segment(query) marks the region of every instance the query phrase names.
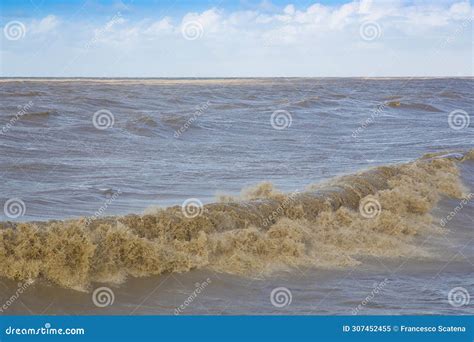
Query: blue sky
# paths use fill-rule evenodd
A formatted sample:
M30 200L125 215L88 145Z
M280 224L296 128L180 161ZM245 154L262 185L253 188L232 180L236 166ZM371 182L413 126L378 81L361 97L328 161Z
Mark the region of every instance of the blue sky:
M277 0L253 1L249 0L235 1L182 1L176 0L146 1L92 1L2 0L0 7L0 24L2 28L0 44L0 76L69 77L209 77L294 76L473 76L472 35L473 8L469 1L382 1L378 0L344 1L292 1Z

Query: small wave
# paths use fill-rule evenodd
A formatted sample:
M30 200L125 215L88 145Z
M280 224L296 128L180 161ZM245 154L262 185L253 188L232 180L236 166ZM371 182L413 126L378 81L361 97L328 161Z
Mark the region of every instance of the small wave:
M391 96L387 96L382 99L385 101L393 101L402 99L403 97L399 95L389 95Z
M128 121L131 124L140 125L148 127L156 127L159 125L158 124L151 116L145 115L140 115Z
M459 94L455 92L445 91L443 91L436 95L439 95L437 96L453 99L461 99L464 97Z
M415 103L403 103L399 101L391 101L387 103L388 107L403 109L411 109L424 111L429 112L443 112L440 109L433 106L427 104Z
M313 99L314 100L303 100L291 103L291 105L303 108L309 108L317 104L317 101Z
M125 128L127 132L137 135L144 136L153 136L157 134L156 130L159 126L155 119L148 115L144 114L138 114L133 118L129 119L125 124Z
M31 91L27 92L13 92L3 93L4 96L17 97L31 97L38 96L47 95L47 93L38 91Z
M337 178L325 183L310 186L304 191L289 193L279 192L268 182L244 191L239 198L230 198L201 207L198 214L192 218L187 217L180 206L151 210L147 214L93 219L84 218L71 220L29 223L0 223L0 276L12 279L23 280L40 278L67 288L87 290L93 282L119 282L130 276L135 277L187 271L198 268L206 268L232 274L266 274L282 267L309 266L328 268L357 266L368 256L391 258L396 257L431 258L431 253L417 244L416 236L443 234L443 230L432 223L430 212L442 195L459 198L465 195L459 179L459 154L432 154L409 163L377 167L364 172ZM472 158L472 150L461 159Z
M164 115L160 117L160 121L165 124L175 128L179 127L186 123L189 118L187 115L177 114L170 114L168 115Z
M348 97L347 95L341 94L330 94L325 96L326 97L330 99L344 99Z
M315 106L319 106L332 105L335 103L329 99L323 99L318 96L312 96L299 101L291 102L288 104L290 105L302 108L310 108Z
M187 115L183 114L179 114L165 115L160 118L161 123L165 125L166 127L171 128L174 132L179 131L183 129L189 130L205 128L196 122L201 113L196 111L194 114L189 114Z
M55 111L43 111L39 112L29 112L22 115L22 118L25 120L35 120L39 119L39 120L48 118L49 117L52 115L56 115L58 113Z
M100 108L121 108L123 109L128 108L133 109L134 107L125 102L123 97L115 97L115 99L105 98L107 97L99 97L95 98L90 97L78 96L74 99L74 102L82 103L86 103L89 105Z
M53 164L48 162L44 162L38 161L40 162L18 162L3 166L4 171L12 171L16 172L21 171L31 173L36 172L40 173L45 172L49 172L60 167L64 166L64 164Z
M226 104L217 104L212 107L217 110L226 110L235 109L244 108L248 107L248 104L230 103Z

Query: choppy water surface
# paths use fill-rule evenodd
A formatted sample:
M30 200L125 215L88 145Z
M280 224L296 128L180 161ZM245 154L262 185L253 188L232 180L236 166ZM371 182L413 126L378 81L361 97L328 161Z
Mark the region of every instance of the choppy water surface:
M96 215L98 223L104 216L142 213L147 207L179 205L191 197L210 204L220 192L235 196L245 187L267 180L284 193L372 167L412 161L426 153L444 151L467 151L473 148L473 129L469 122L474 107L472 79L248 79L240 80L0 80L0 202L2 206L13 199L20 200L20 213L2 211L0 220L14 233L3 234L0 252L4 255L0 298L4 303L18 289L18 283L33 275L36 280L5 313L101 313L170 314L186 302L181 314L352 314L473 314L473 303L465 300L467 293L474 298L473 202L468 200L440 234L425 227L430 211L436 224L460 203L450 175L459 168L464 194L471 192L474 182L474 161L456 162L396 170L383 180L399 182L384 193L387 186L374 183L365 188L350 177L339 188L357 187L358 191L383 191L377 197L392 216L381 216L376 224L357 219L350 204L355 195L342 195L341 206L349 208L346 216L310 217L317 205L302 198L303 216L292 216L278 226L259 228L254 219L264 209L253 202L244 209L211 207L204 217L211 217L213 231L206 222L191 226L208 234L205 238L172 218L168 226L160 224L169 216L157 216L157 232L145 231L149 221L125 222L136 236L120 235L125 244L105 245L96 231L91 232L90 258L102 260L128 252L137 258L118 265L100 264L88 265L66 261L53 266L48 258L58 260L57 252L71 257L66 247L45 251L35 245L67 245L68 238L34 231L20 237L18 222L74 219ZM92 291L102 285L113 290L114 304L101 309L92 302ZM431 199L418 208L426 193L411 192L410 185L426 189L438 185L442 201ZM288 288L292 301L281 307L270 300L273 289ZM463 303L458 307L448 300L450 290L460 288ZM65 281L85 272L76 287ZM234 222L224 214L230 210L242 216ZM269 272L267 263L284 255ZM279 199L265 193L263 197L278 204ZM200 293L190 301L198 282ZM251 224L263 231L248 231ZM259 236L270 227L270 236ZM400 172L409 176L395 179ZM144 266L133 271L134 263ZM306 236L307 229L317 231ZM36 266L30 261L42 259ZM280 298L287 301L288 292ZM195 251L206 250L205 256Z

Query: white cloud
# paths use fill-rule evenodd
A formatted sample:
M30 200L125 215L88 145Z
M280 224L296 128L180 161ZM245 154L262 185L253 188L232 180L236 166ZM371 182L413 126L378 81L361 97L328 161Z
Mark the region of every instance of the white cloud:
M472 11L470 3L467 1L463 2L452 4L449 10L449 15L454 18L459 19L466 18L464 17L471 15L472 17Z
M59 22L59 21L56 16L52 15L49 15L38 21L37 20L33 20L30 26L31 27L30 31L35 34L44 34L49 32L53 30L58 26Z
M165 33L170 33L173 31L174 27L172 23L172 19L170 17L167 17L155 22L145 29L145 33L148 34L155 35L159 35Z
M61 26L61 40L55 42L55 50L45 49L45 54L52 54L59 59L66 60L79 50L85 55L77 60L83 63L78 71L96 74L115 64L116 73L109 76L251 76L292 75L307 76L402 75L417 69L433 75L448 74L472 74L472 25L465 25L467 19L473 15L473 9L468 1L435 4L419 3L405 4L395 1L386 2L367 0L362 0L335 6L324 5L316 3L304 8L290 3L278 9L268 1L250 10L228 11L217 8L212 8L199 12L191 12L180 16L156 18L135 18L124 15L117 18L112 25L107 26L107 20L83 23L61 21L53 15L28 23L33 34L52 35ZM22 46L8 43L4 61L4 70L8 73L35 72L34 66L25 67L20 56L31 54L31 49L43 49L31 42ZM360 33L361 24L369 21L376 22L383 32L373 40L364 40ZM182 26L191 21L202 25L203 34L191 42L182 37ZM398 55L396 64L389 62L388 55ZM83 51L86 42L92 39L95 43L87 45L89 51ZM447 45L442 42L449 37L453 38ZM50 68L59 63L52 58ZM438 53L439 46L444 46L443 54ZM45 68L51 61L44 57ZM111 63L111 59L117 59L116 64Z
M284 8L283 12L288 15L294 15L296 11L295 8L296 7L292 4L289 5L288 5Z
M224 19L221 15L217 9L213 8L200 13L189 13L184 16L181 22L183 26L188 22L199 22L204 28L205 32L214 32L218 31L220 27L224 24Z
M366 14L370 13L370 10L372 6L373 0L361 0L359 6L359 13L362 14Z

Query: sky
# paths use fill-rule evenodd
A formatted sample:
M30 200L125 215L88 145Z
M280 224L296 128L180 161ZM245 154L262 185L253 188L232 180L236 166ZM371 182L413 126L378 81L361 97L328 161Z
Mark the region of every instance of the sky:
M137 1L93 1L3 0L0 4L0 77L282 77L379 77L402 76L473 76L473 8L469 1L400 1L396 0L326 1L243 0L239 1L220 0L186 1L175 0Z

